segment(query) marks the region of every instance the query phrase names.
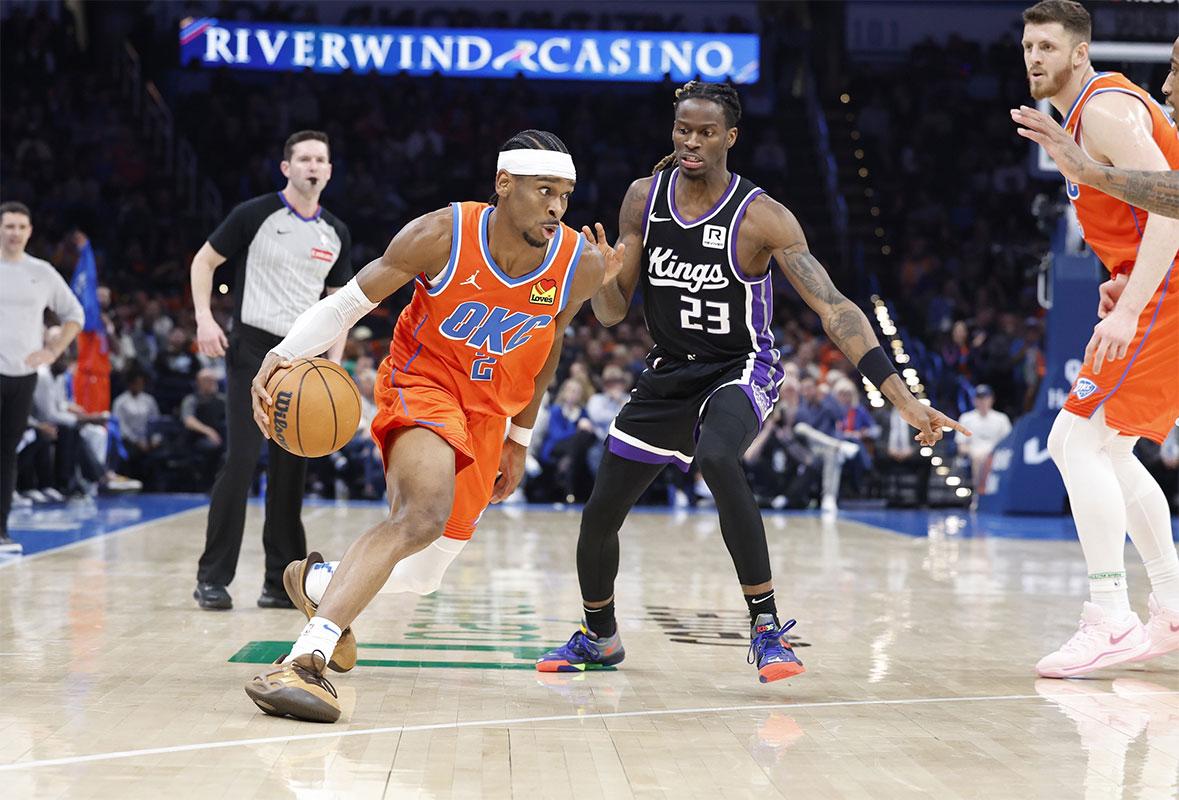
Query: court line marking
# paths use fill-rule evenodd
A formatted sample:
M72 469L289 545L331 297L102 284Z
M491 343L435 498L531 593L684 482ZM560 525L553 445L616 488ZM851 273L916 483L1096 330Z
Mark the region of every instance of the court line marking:
M207 503L178 511L148 520L134 523L128 526L104 533L97 534L80 540L27 555L21 555L10 560L0 560L0 569L30 562L49 555L57 554L135 531L143 527L170 520L176 517L202 510L207 510Z
M1075 698L1076 694L1046 695L1038 694L1026 695L893 699L768 704L596 713L438 723L408 726L395 726L284 736L276 736L171 746L86 755L0 765L0 772L165 754L217 749L231 747L384 734L578 720L599 720L634 717L670 716L688 714L712 714L732 712L886 705L908 705L963 702L1066 699ZM1179 695L1179 691L1133 692L1119 693L1117 697Z

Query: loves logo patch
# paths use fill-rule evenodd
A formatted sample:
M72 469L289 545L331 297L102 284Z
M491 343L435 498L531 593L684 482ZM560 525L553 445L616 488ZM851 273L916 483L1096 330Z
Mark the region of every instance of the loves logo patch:
M317 248L312 248L311 253L311 258L314 259L333 263L337 255L331 251Z
M550 278L541 280L532 285L529 300L530 303L551 306L555 304L556 297L557 283L555 280Z

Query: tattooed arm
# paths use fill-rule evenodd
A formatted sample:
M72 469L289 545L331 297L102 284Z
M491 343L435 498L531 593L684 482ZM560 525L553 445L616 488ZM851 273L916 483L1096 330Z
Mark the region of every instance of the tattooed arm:
M1011 111L1012 119L1023 127L1018 129L1019 134L1041 145L1055 161L1062 174L1072 182L1089 186L1147 211L1169 217L1179 217L1179 170L1163 171L1126 170L1100 164L1086 156L1068 133L1049 116L1035 109L1022 106Z
M835 287L826 270L810 252L802 230L795 216L782 205L764 195L758 197L750 207L742 233L750 232L760 236L783 272L808 306L820 316L825 331L833 343L856 365L870 349L878 347L879 343L865 314ZM922 444L931 445L942 437L944 427L970 434L954 420L917 400L900 377L894 373L879 388L907 421L921 432L916 437Z

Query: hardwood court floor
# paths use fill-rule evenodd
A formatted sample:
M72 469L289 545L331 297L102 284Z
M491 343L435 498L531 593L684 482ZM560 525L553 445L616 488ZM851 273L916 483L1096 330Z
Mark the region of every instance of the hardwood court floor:
M618 606L627 659L617 670L570 676L541 676L530 667L535 654L568 638L580 614L573 559L578 514L559 511L493 509L434 597L380 596L357 622L362 666L334 679L345 712L334 726L265 717L243 693L241 685L299 633L301 614L254 607L261 580L260 509L252 505L232 612L202 612L191 598L205 517L201 508L0 566L0 792L2 798L578 798L1038 798L1175 798L1179 771L1179 654L1073 681L1036 680L1031 665L1074 631L1087 578L1076 542L957 536L955 525L931 525L929 536L906 536L837 517L767 515L780 610L798 621L796 645L808 671L795 679L762 686L748 663L743 604L713 514L633 514L624 530ZM305 511L310 544L332 558L382 512L375 505L322 505ZM1132 597L1141 612L1146 590L1141 568L1130 551Z

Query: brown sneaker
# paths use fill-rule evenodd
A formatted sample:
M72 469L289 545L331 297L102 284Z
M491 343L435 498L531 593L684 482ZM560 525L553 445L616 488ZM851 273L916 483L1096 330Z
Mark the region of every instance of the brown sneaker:
M313 566L323 562L322 556L317 552L311 552L306 559L291 562L285 569L283 579L287 595L296 608L303 610L309 620L315 615L318 606L308 598L305 588L305 581ZM347 672L355 667L357 660L357 645L353 630L349 627L344 629L328 664L331 669L338 672Z
M285 655L268 671L257 676L245 686L245 691L260 709L269 715L280 716L288 715L298 719L316 722L335 722L340 716L341 712L335 689L324 675L326 666L324 657L319 650L284 663Z

